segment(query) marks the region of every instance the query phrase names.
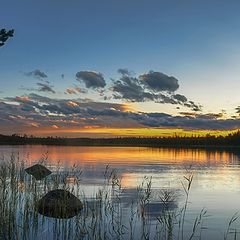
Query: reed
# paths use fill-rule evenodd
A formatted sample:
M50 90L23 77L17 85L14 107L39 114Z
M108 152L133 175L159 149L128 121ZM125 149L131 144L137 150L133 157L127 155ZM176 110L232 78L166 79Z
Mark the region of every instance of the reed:
M123 199L125 193L117 170L113 169L108 165L103 173L103 184L94 195L88 196L82 189L82 170L75 165L66 171L61 167L61 163L59 162L52 175L40 181L36 181L33 177L25 173L26 163L20 159L18 155L12 154L8 160L2 157L0 167L0 239L7 240L11 239L16 240L54 239L58 240L81 239L92 240L115 239L128 239L132 240L137 239L162 239L171 240L176 239L183 240L202 239L202 232L208 230L204 225L204 221L208 216L207 212L204 208L191 223L192 229L186 228L186 217L188 213L188 207L192 184L194 177L194 173L189 168L182 181L184 201L183 206L176 207L177 200L180 196L175 191L168 189L164 189L158 192L157 196L157 200L160 210L156 216L152 217L149 213L153 204L156 200L152 186L153 179L149 177L144 178L141 185L136 188L137 195L130 200L127 208ZM64 189L69 191L79 198L83 201L84 207L80 214L70 219L56 219L43 216L37 212L36 207L39 200L45 194L54 189ZM230 236L237 240L238 232L233 226L239 217L236 213L230 220L222 239L227 240ZM40 161L41 163L51 167L46 153Z

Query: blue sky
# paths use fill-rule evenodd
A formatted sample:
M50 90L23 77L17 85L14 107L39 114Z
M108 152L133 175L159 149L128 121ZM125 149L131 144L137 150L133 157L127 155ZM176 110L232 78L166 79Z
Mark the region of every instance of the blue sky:
M66 97L65 89L80 84L76 80L75 74L80 71L94 71L102 73L107 83L111 83L111 78L118 78L117 69L122 68L127 68L138 76L151 70L175 77L179 82L178 93L203 106L202 111L206 113L219 112L223 109L227 111L229 117L235 113L235 109L239 104L238 90L240 86L239 76L240 46L240 28L239 1L184 1L139 0L105 1L65 1L61 0L57 1L42 0L38 1L1 1L0 28L15 29L15 34L0 51L0 70L1 90L0 97L4 98L30 94L29 87L33 92L36 87L36 79L25 74L38 69L47 74L49 83L54 86L55 94L47 93L40 93L49 97L60 98ZM178 115L175 105L148 102L135 102L131 105L137 110L147 112L165 112ZM87 95L81 94L73 97L78 98L90 98L95 101L103 101L94 91L90 90ZM113 99L106 102L126 103L125 99ZM63 73L65 78L60 78Z

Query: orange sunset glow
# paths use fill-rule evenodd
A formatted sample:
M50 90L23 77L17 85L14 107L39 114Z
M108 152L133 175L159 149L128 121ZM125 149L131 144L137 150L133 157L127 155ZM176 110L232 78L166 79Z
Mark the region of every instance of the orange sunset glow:
M182 129L150 128L110 128L98 126L84 126L83 128L67 127L61 127L58 125L53 125L49 127L43 127L45 128L40 127L37 123L33 123L30 125L34 128L26 128L22 130L16 130L16 132L22 134L26 134L46 137L47 136L73 137L90 137L94 138L109 137L173 137L171 136L186 137L197 136L202 137L207 135L216 136L226 136L230 134L236 133L239 129L233 130L190 130Z

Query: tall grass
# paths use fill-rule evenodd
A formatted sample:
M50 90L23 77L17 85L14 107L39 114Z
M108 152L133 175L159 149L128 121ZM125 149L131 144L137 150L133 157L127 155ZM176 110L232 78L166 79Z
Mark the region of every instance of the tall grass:
M67 171L63 170L60 163L54 169L54 173L43 180L37 181L31 176L26 174L24 171L26 163L20 159L18 155L12 154L9 160L2 157L0 167L0 239L8 240L11 239L17 240L54 239L59 240L64 239L91 239L95 240L112 239L128 239L132 240L145 239L161 239L171 240L175 239L182 240L202 239L202 233L208 229L203 225L205 220L208 216L207 211L203 209L190 224L193 228L186 227L186 217L188 213L188 206L194 175L192 171L188 170L182 181L183 191L185 200L183 206L176 207L176 202L179 195L175 192L169 189L160 190L157 196L158 212L156 216L152 217L150 213L154 202L156 198L153 200L152 178L145 177L141 185L136 188L137 196L129 200L130 206L126 208L123 200L125 188L123 189L117 170L111 169L108 165L103 173L104 183L92 197L87 196L82 189L82 171L75 165ZM79 198L83 202L84 206L83 210L76 216L70 219L56 219L43 216L38 213L36 207L40 198L52 189L64 189L69 191ZM230 220L222 239L237 239L238 233L232 226L237 221L238 215L234 215ZM39 161L43 164L48 165L47 154Z

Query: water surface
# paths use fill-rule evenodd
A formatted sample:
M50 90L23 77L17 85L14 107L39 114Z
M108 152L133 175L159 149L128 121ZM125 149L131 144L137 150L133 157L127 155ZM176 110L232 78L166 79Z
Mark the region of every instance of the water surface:
M131 147L103 147L37 146L0 146L0 151L3 161L9 158L12 153L18 154L20 159L24 159L29 166L40 160L47 157L47 165L54 171L59 164L63 170L71 169L72 165L78 165L82 171L81 181L81 185L87 196L93 196L101 186L105 169L107 165L117 170L118 175L121 179L121 184L124 189L124 193L122 197L127 214L130 203L135 196L136 188L142 183L144 176L152 177L152 207L149 208L149 213L153 219L157 216L158 210L154 203L158 201L158 194L161 189L171 189L177 193L176 206L180 208L183 204L185 198L182 183L188 171L193 172L194 176L189 198L189 202L186 215L188 231L191 232L191 225L196 217L203 208L207 210L208 216L204 222L208 229L203 231L203 236L209 239L222 239L230 219L234 213L240 210L240 153L236 150L212 149L208 150L202 149L157 148ZM238 222L236 222L236 229L238 226Z

